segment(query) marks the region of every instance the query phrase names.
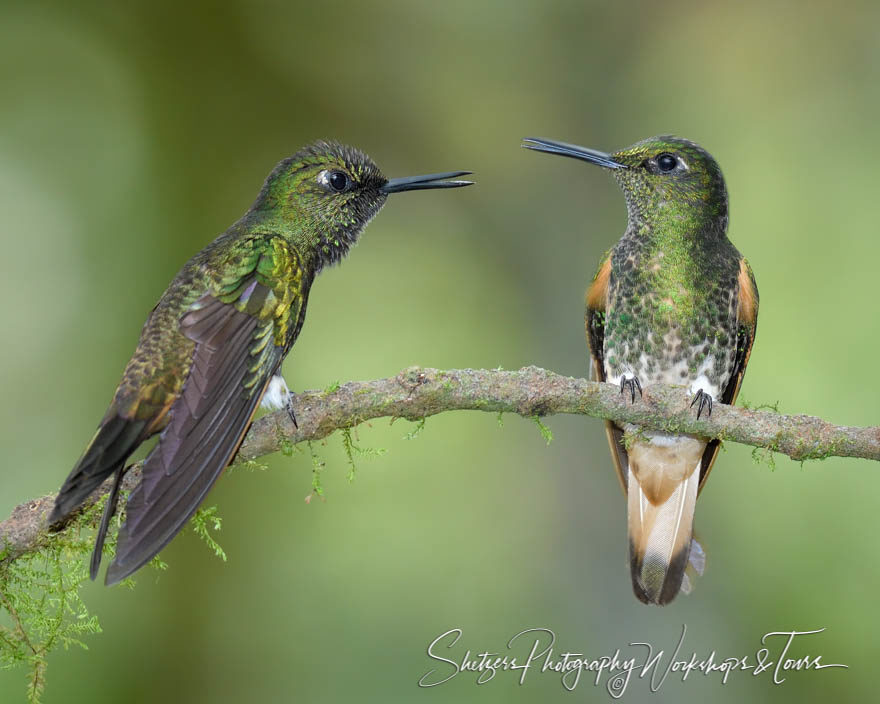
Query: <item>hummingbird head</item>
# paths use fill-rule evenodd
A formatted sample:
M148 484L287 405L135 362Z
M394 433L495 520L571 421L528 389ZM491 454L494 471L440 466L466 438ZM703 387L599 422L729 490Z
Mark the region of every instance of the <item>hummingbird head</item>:
M268 177L250 212L277 222L280 217L284 227L298 243L315 253L317 269L338 262L356 242L362 230L379 211L390 193L435 188L449 188L470 185L469 181L444 180L471 173L463 171L387 180L368 155L355 148L330 141L317 141L279 163Z
M728 212L728 196L721 170L711 155L694 142L673 136L659 136L646 139L620 151L610 154L560 142L534 138L525 138L523 146L531 149L579 159L610 169L624 192L631 224L652 226L661 223L691 223L698 226L699 232L717 232L723 235L726 231Z

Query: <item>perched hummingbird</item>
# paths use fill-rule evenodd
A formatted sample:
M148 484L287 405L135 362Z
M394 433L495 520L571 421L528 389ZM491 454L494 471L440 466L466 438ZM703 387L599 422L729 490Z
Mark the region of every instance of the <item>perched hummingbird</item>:
M586 333L595 379L621 385L621 393L627 392L632 403L644 384L658 383L687 385L692 393L697 416L711 414L713 400L732 405L737 397L756 333L758 293L750 266L727 237L728 197L723 177L717 162L699 145L681 138L662 136L647 139L612 154L545 139L525 139L523 147L578 159L610 169L625 194L629 220L625 233L603 260L586 296ZM644 603L665 604L691 585L684 571L690 560L700 572L704 556L692 535L695 503L718 453L719 441L698 436L650 431L605 422L612 457L627 499L630 566L634 594ZM632 438L625 447L624 431Z
M98 532L89 574L96 579L109 522L114 513L126 460L150 435L162 434L144 462L142 480L129 496L124 524L120 528L116 556L106 573L107 585L119 582L150 560L181 530L235 454L259 404L278 409L289 403L290 393L280 373L281 363L301 332L312 280L325 266L339 262L392 192L467 186L470 181L452 180L471 172L460 171L388 180L364 152L337 143L318 141L279 163L267 178L254 204L235 224L187 262L168 287L144 325L139 342L99 428L59 492L49 523L54 524L69 516L107 477L115 476Z

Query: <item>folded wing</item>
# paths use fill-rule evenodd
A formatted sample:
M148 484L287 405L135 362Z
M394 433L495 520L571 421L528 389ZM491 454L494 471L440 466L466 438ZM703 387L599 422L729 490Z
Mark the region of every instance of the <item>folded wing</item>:
M127 504L125 524L120 528L116 557L107 572L106 583L113 584L130 575L157 554L187 522L236 452L269 380L281 362L284 349L274 343L275 321L255 315L273 295L272 291L254 280L244 288L249 298L247 306L226 303L210 295L203 296L181 320L181 332L195 342L191 370L180 395L169 411L170 419L157 444L145 460L142 481L132 493Z

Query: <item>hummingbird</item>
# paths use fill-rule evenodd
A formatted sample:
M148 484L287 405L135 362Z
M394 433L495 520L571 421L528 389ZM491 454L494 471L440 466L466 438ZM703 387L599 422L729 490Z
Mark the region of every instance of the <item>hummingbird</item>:
M614 247L605 255L586 295L585 327L594 380L617 384L633 405L643 386L654 383L687 385L697 417L711 414L714 401L732 405L737 397L755 338L759 297L750 266L728 238L728 196L722 172L713 157L695 142L672 136L651 137L613 154L546 139L526 138L523 145L529 149L578 159L610 170L624 193L628 215L627 229ZM718 454L720 441L694 435L651 431L606 420L606 430L613 461L627 501L629 555L632 585L636 598L647 604L668 604L680 591L690 591L690 580L684 572L689 562L701 574L705 558L701 546L693 537L694 506Z
M139 343L95 435L60 489L49 522L51 526L69 517L109 476L113 479L90 564L90 576L94 581L99 570L106 533L115 510L127 458L147 439L159 433L159 439L144 461L141 481L130 493L114 559L106 572L105 584L113 585L139 569L171 541L197 509L238 448L258 406L291 411L289 390L281 374L281 364L302 330L312 280L326 266L338 263L357 241L364 227L380 210L389 194L417 190L462 187L473 182L455 179L470 173L464 170L388 180L369 157L357 149L331 141L318 141L276 164L248 212L183 266L150 314L142 330Z

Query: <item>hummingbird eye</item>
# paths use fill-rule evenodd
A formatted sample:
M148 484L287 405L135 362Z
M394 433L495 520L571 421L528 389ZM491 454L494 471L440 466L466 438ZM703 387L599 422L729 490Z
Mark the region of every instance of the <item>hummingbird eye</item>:
M678 159L673 155L669 153L662 153L656 157L655 161L657 165L657 168L660 173L668 173L674 171L678 164Z
M338 170L323 170L318 175L318 183L330 192L341 193L345 192L351 189L352 185L352 180L344 171Z

